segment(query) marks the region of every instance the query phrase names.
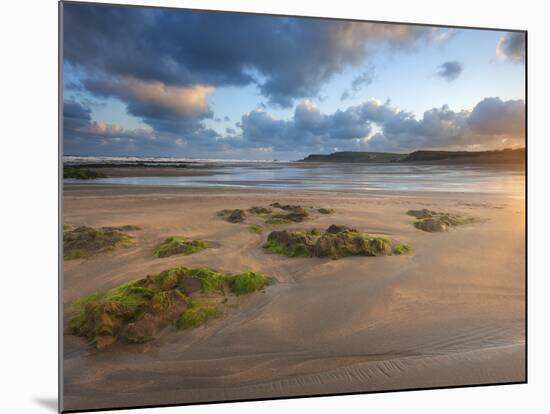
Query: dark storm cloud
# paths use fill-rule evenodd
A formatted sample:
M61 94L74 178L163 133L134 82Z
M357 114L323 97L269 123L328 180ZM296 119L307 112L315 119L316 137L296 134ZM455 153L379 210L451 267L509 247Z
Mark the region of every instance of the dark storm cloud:
M497 56L503 59L511 61L517 63L525 63L525 37L524 33L516 32L511 32L500 38L497 44L496 51Z
M271 103L287 107L292 105L293 99L316 96L324 82L347 66L359 64L365 57L372 44L389 44L396 48L406 46L420 38L429 39L434 36L433 30L413 26L376 24L235 14L75 4L66 4L64 8L64 27L65 33L64 56L67 61L84 69L91 75L98 74L110 77L132 78L175 86L186 86L198 84L216 86L256 84Z
M456 61L448 61L439 66L438 69L437 75L449 82L456 80L461 74L463 70L463 63Z

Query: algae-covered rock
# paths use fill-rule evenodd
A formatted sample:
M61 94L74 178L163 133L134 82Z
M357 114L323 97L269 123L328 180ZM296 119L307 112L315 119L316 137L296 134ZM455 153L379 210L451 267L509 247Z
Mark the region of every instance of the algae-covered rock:
M244 210L240 209L228 210L230 209L226 209L218 212L218 216L220 216L224 218L229 222L234 223L238 223L243 222L246 218L246 213Z
M217 215L232 223L241 223L248 219L246 211L251 215L258 217L264 220L266 224L274 225L278 225L301 222L309 218L312 212L317 212L321 214L330 214L334 212L333 209L309 207L309 209L299 205L285 204L274 202L269 207L257 206L252 206L246 210L238 209L225 209L217 212ZM253 224L247 228L253 232L260 232L256 224Z
M85 180L103 178L107 177L103 173L92 170L79 167L64 166L63 171L63 179L67 178Z
M80 258L85 258L121 247L130 247L133 243L132 237L122 231L137 230L137 226L128 226L110 227L94 228L85 226L73 227L64 227L63 238L63 252L65 261Z
M248 211L253 214L258 215L264 215L272 213L272 209L270 208L255 206L252 207L248 209Z
M446 222L436 218L424 218L426 219L419 220L414 223L415 227L421 230L428 232L443 232L448 230L449 226Z
M279 203L275 203L271 205L286 211L286 213L276 213L271 215L271 220L276 219L288 222L301 222L305 219L309 217L309 214L306 209L301 206L297 205L280 205Z
M204 250L210 246L207 242L200 240L192 240L182 236L172 236L165 239L157 248L154 253L154 256L161 258L167 257L178 254L182 254L189 255Z
M281 230L271 232L264 247L269 252L290 257L329 257L335 259L348 256L377 256L390 255L394 252L391 240L383 236L373 236L368 234L346 226L332 225L323 233L308 231L309 232Z
M268 277L260 273L254 272L244 272L227 278L228 285L232 293L239 295L248 294L261 289L271 284L272 280Z
M95 293L78 300L73 305L73 314L68 323L69 331L74 334L85 337L98 349L103 349L118 341L133 343L141 343L155 339L170 325L186 329L199 326L220 313L229 294L237 295L248 294L266 287L272 282L272 278L256 272L246 272L233 275L204 268L191 268L179 266L119 286L105 292Z
M420 210L411 210L407 211L407 214L416 218L417 220L414 224L416 228L428 232L441 232L448 231L449 228L473 222L474 219L455 214L434 211L426 209L422 209Z

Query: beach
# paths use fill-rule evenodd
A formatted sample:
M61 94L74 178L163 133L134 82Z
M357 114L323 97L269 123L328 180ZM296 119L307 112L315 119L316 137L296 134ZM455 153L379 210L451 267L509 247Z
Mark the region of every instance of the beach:
M207 267L227 272L258 271L275 278L275 283L264 290L238 299L238 306L226 309L223 315L196 329L183 331L170 330L157 340L143 344L118 343L106 350L95 350L82 338L65 333L63 352L65 410L265 398L513 382L525 382L525 201L516 187L512 192L410 191L314 191L258 188L119 185L69 182L64 185L64 223L98 227L134 224L142 229L132 234L136 242L133 247L64 263L63 295L65 331L71 303L79 298L178 265ZM270 231L281 227L265 225L263 234L248 232L244 224L229 223L216 215L217 210L269 205L274 202L333 208L335 214L315 216L306 221L283 226L289 229L324 229L333 224L342 224L375 234L384 234L414 246L410 254L380 257L312 258L291 258L266 253L262 247ZM414 227L414 218L407 215L407 210L424 208L476 217L475 222L440 233L423 232ZM154 259L151 254L158 242L174 234L213 242L216 246L191 255Z

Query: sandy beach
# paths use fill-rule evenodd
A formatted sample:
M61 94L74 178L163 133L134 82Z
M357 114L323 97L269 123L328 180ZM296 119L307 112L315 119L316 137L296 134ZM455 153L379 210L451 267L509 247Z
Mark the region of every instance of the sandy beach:
M525 215L524 198L472 193L322 192L152 187L66 184L64 188L64 222L76 225L98 226L137 225L135 246L90 258L65 262L63 293L65 329L71 303L79 297L178 265L203 266L229 272L257 270L275 278L276 283L261 292L239 298L239 304L205 326L187 331L171 330L157 340L139 345L118 343L104 351L94 350L83 338L64 334L64 406L66 410L291 396L525 381ZM270 231L279 226L266 226L262 235L249 232L243 224L231 224L216 216L217 210L264 205L274 202L331 207L335 213L284 227L294 229L325 228L332 224L344 224L375 234L385 234L411 244L415 251L401 256L373 257L350 257L337 260L313 258L289 258L265 253L262 247ZM476 222L442 233L426 233L415 228L407 210L421 208L448 211L477 218ZM192 255L155 259L151 253L159 241L174 234L215 242L217 246Z

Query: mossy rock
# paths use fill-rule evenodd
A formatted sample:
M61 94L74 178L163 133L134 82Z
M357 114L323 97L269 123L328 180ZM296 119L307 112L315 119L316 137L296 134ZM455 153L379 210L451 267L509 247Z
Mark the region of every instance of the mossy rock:
M63 178L69 178L73 179L86 180L102 178L106 178L106 175L100 172L79 167L75 167L65 166L63 169Z
M123 284L105 292L98 292L73 302L73 314L68 323L69 331L73 334L85 337L98 349L103 349L118 341L133 343L143 343L157 338L167 326L174 325L179 328L187 329L199 326L218 315L227 300L227 294L242 295L263 289L272 282L272 278L256 272L246 272L233 275L205 268L191 268L179 266Z
M309 214L306 209L301 206L297 205L282 205L279 203L274 203L270 205L285 211L285 213L275 213L271 215L267 222L267 223L272 224L276 224L276 219L286 223L293 222L301 222L308 218Z
M324 233L314 230L306 231L290 231L284 230L271 232L264 247L270 253L282 255L289 257L329 257L335 259L350 256L383 256L395 253L400 254L406 253L402 244L398 249L399 253L394 248L390 239L384 236L374 236L346 226L331 225ZM398 243L395 247L400 246Z
M267 286L272 283L272 279L260 273L254 272L244 272L242 273L228 277L227 280L230 289L233 294L239 295L248 294L261 289Z
M207 242L200 240L192 240L182 236L172 236L165 239L157 248L154 252L154 257L163 258L179 254L189 255L190 254L196 253L210 247Z
M282 204L278 202L275 202L269 205L273 207L288 211L292 211L298 209L303 209L303 207L299 205L296 205Z
M262 215L271 214L273 209L264 207L259 206L254 206L248 209L248 210L251 214L258 215Z
M443 232L448 231L449 228L473 222L476 220L456 214L452 214L443 212L438 212L426 209L422 209L420 210L411 210L407 211L407 214L416 218L417 220L414 224L417 229L429 232Z
M244 210L240 209L235 209L231 210L227 209L225 209L218 212L217 215L222 217L227 221L233 223L238 223L243 222L246 218L246 213Z
M283 204L276 202L267 207L259 206L251 206L247 211L240 209L225 209L217 212L217 215L232 223L243 223L247 218L247 212L252 215L261 217L266 224L277 225L302 222L310 217L310 212L304 207L299 205ZM316 211L322 214L331 214L335 210L324 208L315 209L314 207L310 207L310 211ZM248 228L253 232L252 226Z
M117 248L125 248L133 246L133 238L120 230L129 226L95 228L84 226L74 227L64 228L63 237L63 254L65 260L69 260L81 258L87 258L103 252L111 251Z

